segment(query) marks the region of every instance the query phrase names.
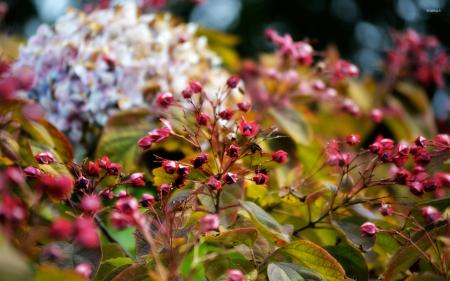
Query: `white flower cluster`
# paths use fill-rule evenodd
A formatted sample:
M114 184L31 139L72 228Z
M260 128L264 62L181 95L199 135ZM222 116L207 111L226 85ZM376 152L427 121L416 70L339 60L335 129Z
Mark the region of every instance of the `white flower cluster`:
M89 129L102 127L110 115L118 110L148 105L152 102L156 93L164 91L180 93L190 80L198 80L211 90L217 89L225 83L228 75L221 67L221 62L218 56L208 49L206 38L196 36L196 26L192 24L182 24L168 14L140 14L135 4L125 4L104 10L96 10L88 14L77 10L70 10L56 22L54 28L44 25L39 28L36 35L31 38L26 46L21 46L19 58L15 66L19 67L24 65L31 66L36 74L36 83L32 90L25 94L38 101L47 112L47 118L61 130L67 133L73 142L81 141Z

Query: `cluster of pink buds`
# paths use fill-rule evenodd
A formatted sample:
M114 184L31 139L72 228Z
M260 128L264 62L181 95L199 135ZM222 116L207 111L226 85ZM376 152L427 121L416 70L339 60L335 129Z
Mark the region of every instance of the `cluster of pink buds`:
M444 73L448 71L449 67L448 55L440 45L438 39L434 36L423 36L410 29L403 33L393 33L394 47L387 53L387 68L391 75L399 76L405 73L413 76L425 85L433 84L439 87L445 86Z
M158 197L158 205L166 214L169 212L166 203L172 192L181 188L195 188L200 192L209 195L214 202L216 210L200 219L199 224L199 232L204 233L218 230L220 206L219 202L220 192L232 185L241 187L246 180L250 180L259 185L268 185L270 180L269 173L264 166L268 162L287 163L288 155L283 149L272 153L264 153L258 143L271 137L273 130L263 130L255 120L251 120L251 102L240 97L243 91L239 86L240 78L232 75L218 93L210 94L206 92L202 84L198 81L192 82L182 91L181 95L170 95L163 93L158 95L156 102L161 111L163 128L151 131L160 133L165 138L170 136L178 138L186 142L196 152L194 156L187 159L175 160L160 158L161 168L157 168L164 174L164 182L157 187ZM131 225L136 219L128 216L122 222L123 212L115 212L115 220L125 226ZM250 159L263 156L265 160L249 166L245 159ZM142 149L151 149L151 145L142 145L146 136L137 142ZM155 204L152 196L148 204ZM179 116L183 116L183 121L179 120Z
M314 51L313 47L308 43L304 41L299 41L295 42L289 34L285 34L284 36L279 35L275 30L271 29L267 29L265 33L267 39L278 47L278 51L281 55L289 58L293 61L301 65L307 66L313 64Z
M78 217L73 223L70 221L63 218L59 218L54 220L50 227L50 235L54 238L60 240L66 240L72 238L81 245L86 248L96 248L100 246L100 241L97 230L96 225L92 217Z
M369 146L370 151L378 156L379 160L384 163L393 163L394 165L392 169L393 173L393 178L396 183L408 186L411 192L415 195L419 196L426 192L430 192L434 191L439 192L442 187L449 185L448 179L449 175L445 173L439 172L432 175L428 173L426 168L433 158L443 153L448 153L450 146L450 137L447 135L439 135L433 140L428 140L421 136L417 137L412 145L401 141L398 145L391 139L379 137L376 141ZM413 169L407 169L406 165L412 165Z

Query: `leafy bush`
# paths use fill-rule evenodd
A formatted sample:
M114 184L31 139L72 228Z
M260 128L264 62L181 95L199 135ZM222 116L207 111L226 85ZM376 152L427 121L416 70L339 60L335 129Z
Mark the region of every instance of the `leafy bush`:
M0 246L4 254L0 259L1 280L271 280L367 280L379 277L385 280L445 280L449 278L449 222L448 218L450 175L447 168L450 157L450 136L436 130L425 92L408 74L375 79L357 79L359 72L356 66L340 58L331 50L319 55L307 41L294 42L290 36L269 30L266 37L277 46L277 53L262 56L258 62L245 61L242 65L241 78L232 75L215 92L194 79L178 92L158 91L151 106L124 111L110 117L99 139L95 155L76 162L70 140L43 117L43 112L37 104L17 96L16 92L30 90L35 82L30 72L11 69L7 63L1 63L0 100L0 219L1 227Z

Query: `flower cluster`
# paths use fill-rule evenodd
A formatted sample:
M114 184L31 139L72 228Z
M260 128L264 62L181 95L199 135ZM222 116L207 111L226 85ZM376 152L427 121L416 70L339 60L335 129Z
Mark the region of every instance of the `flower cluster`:
M27 86L26 96L38 101L46 110L48 119L60 129L67 133L74 142L78 142L89 129L104 125L110 115L118 110L142 106L144 102L152 102L154 93L161 91L169 91L180 92L182 87L191 79L199 79L208 87L215 87L226 79L225 71L220 68L220 59L207 48L206 38L196 36L196 26L192 24L181 24L168 15L140 14L135 4L129 3L121 6L95 10L87 14L80 11L70 10L56 22L54 29L44 25L39 28L36 35L30 38L27 45L21 48L19 58L13 68L22 73L19 68L29 67L37 76L34 84Z
M163 128L152 130L138 141L138 145L145 150L150 149L154 143L158 143L170 136L181 138L199 152L191 159L176 161L168 159L161 159L161 169L172 181L163 183L159 188L160 194L177 189L190 184L195 184L208 189L217 201L221 190L229 185L238 184L244 180L251 180L258 185L268 185L269 177L266 170L259 165L249 167L254 175L249 178L250 170L241 168L245 158L263 157L263 153L258 143L270 137L271 132L263 130L255 121L249 121L251 103L247 100L239 101L239 78L233 76L228 79L226 85L215 95L208 94L201 83L197 81L191 81L188 86L182 92L182 98L177 98L172 93L162 92L157 95L156 106L161 109ZM280 150L271 154L266 163L272 161L280 163L287 162L287 152ZM181 123L177 117L181 115L183 119ZM206 224L215 225L208 219ZM195 171L195 176L190 175ZM212 228L208 226L203 229Z
M393 33L394 47L388 52L386 65L389 75L400 78L407 76L413 76L421 83L425 85L433 84L438 87L445 87L444 73L448 71L450 66L447 54L440 44L438 40L435 36L423 36L410 29L402 33Z

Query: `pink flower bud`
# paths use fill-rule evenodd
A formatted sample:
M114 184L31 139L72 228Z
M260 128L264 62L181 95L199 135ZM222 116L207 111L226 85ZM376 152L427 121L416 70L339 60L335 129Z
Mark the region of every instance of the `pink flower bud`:
M167 108L168 107L174 102L174 98L172 94L173 93L164 92L162 93L158 93L158 94L156 98L156 104L161 107L163 108Z
M98 164L94 162L90 161L89 161L87 166L86 169L86 173L90 176L95 177L99 176L100 170L100 168Z
M408 186L410 190L410 192L417 196L421 196L424 192L424 188L422 183L417 181L413 181L408 184Z
M258 173L253 177L253 181L258 185L266 185L269 179L267 175L262 173Z
M116 200L115 206L117 209L118 210L126 214L131 214L137 211L139 206L138 202L135 198L131 198L127 197L126 198L122 198L117 201Z
M417 146L420 147L425 147L427 140L426 138L422 136L418 136L415 140L416 141L414 141Z
M183 98L188 99L190 99L191 98L193 94L190 88L187 88L183 90L182 91L181 95L182 93Z
M34 157L39 164L51 164L55 162L56 160L54 156L51 152L47 151L44 151L34 156Z
M151 147L153 143L152 138L148 136L144 136L138 140L138 145L141 149L145 150L150 148Z
M89 279L89 278L92 273L92 266L88 263L80 263L82 264L78 264L75 268L75 271L84 277L84 278Z
M110 161L109 157L105 156L102 157L97 160L98 167L99 166L101 168L106 170L111 165L111 161Z
M383 110L377 109L373 109L371 112L370 117L371 115L372 120L376 123L381 123L384 117L384 115L382 111Z
M226 150L226 155L230 157L231 158L237 158L239 155L240 151L240 147L234 145L230 145Z
M59 219L55 219L50 227L50 234L54 239L61 240L66 240L70 238L72 234L73 230L73 227L71 222L63 218L57 218Z
M178 167L177 163L174 161L170 160L166 160L162 162L162 167L167 174L173 174L177 171Z
M110 175L116 176L120 174L121 168L121 166L119 164L115 163L111 163L107 169L107 173Z
M90 185L90 181L86 177L82 176L77 179L76 179L75 183L75 187L81 189L89 189Z
M159 193L165 194L168 193L170 190L170 185L168 184L161 184L161 185L157 187L158 194Z
M375 236L378 231L379 231L375 224L374 224L370 222L367 222L363 224L360 226L361 233L362 231L361 237L371 237Z
M224 110L219 113L219 117L224 120L230 120L232 117L234 113L234 111L230 109L226 109Z
M144 174L142 173L134 173L132 174L131 174L128 181L129 181L129 183L136 187L141 187L145 186L145 181L143 180L144 176Z
M210 232L208 231L216 230L218 229L220 224L218 215L214 214L208 214L200 219L200 231L203 233Z
M241 121L239 127L240 130L242 135L245 136L255 136L259 129L259 126L254 122L256 121L247 122L243 116L241 119Z
M232 88L236 88L240 81L240 78L236 76L233 76L229 77L226 83L228 87L234 89Z
M29 166L24 169L25 176L32 178L37 178L41 176L42 175L42 171L40 169L30 166Z
M120 230L121 230L133 225L133 221L131 217L128 215L123 213L116 210L115 210L111 212L110 216L111 224L116 228Z
M76 219L74 226L75 240L81 245L86 248L99 248L100 242L95 223L92 218L84 217L80 217Z
M65 200L69 199L72 193L73 189L73 180L69 177L64 175L58 176L53 176L45 174L39 178L38 189L40 189L47 193L51 198L58 200Z
M379 209L380 213L384 216L388 216L392 215L393 211L392 206L390 204L384 203L382 200L381 205Z
M202 152L201 155L200 155L196 157L192 160L192 165L193 163L194 168L199 168L208 161L208 155L206 153Z
M347 144L351 145L355 145L359 143L360 143L361 140L360 135L356 134L352 134L347 136L346 135L346 140Z
M227 184L232 184L236 183L238 178L236 174L229 172L227 172L223 177L223 181Z
M197 124L201 126L206 126L208 124L209 120L209 116L205 113L201 112L202 113L199 113L196 117Z
M187 177L190 173L191 171L189 166L181 165L182 164L178 165L178 167L177 171L176 171L179 176L185 178L183 177Z
M241 101L243 102L239 102L238 105L239 110L243 111L244 112L248 112L250 110L251 106L251 102L249 101Z
M189 89L190 89L192 93L196 94L197 93L201 93L203 90L203 86L200 82L196 81L191 81L189 84Z
M89 214L94 214L98 212L101 208L102 206L100 198L96 195L94 194L92 195L84 195L82 199L81 200L81 207L83 211Z
M142 196L141 200L140 202L143 207L149 207L154 205L155 204L155 200L154 196L150 194L144 193Z
M273 153L272 154L272 160L279 163L285 163L287 159L288 153L283 150L279 150Z
M245 277L243 273L239 270L235 269L231 269L227 271L227 276L225 280L226 281L245 281Z
M421 213L425 220L427 224L435 223L441 219L441 214L439 210L431 206L428 206L421 208Z
M217 180L215 177L211 177L207 184L210 189L215 190L220 190L222 188L222 184L221 181Z

